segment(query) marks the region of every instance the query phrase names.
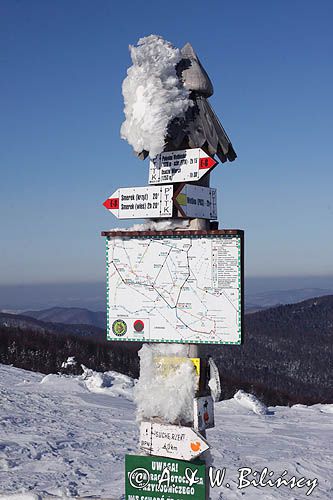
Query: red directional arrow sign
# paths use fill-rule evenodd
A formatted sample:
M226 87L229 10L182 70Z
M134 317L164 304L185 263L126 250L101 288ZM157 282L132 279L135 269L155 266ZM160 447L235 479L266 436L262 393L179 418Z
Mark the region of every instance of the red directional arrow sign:
M212 158L208 156L207 157L203 157L199 159L199 169L210 169L217 165L217 162Z

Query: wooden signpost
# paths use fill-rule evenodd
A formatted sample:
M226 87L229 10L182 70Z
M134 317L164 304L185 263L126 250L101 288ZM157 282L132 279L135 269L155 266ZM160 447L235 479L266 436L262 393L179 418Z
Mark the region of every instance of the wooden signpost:
M187 44L183 49L186 63L191 62L183 71L181 84L195 91L190 94L197 111L190 115L189 124L180 120L169 129L164 148L172 151L164 151L149 162L149 186L119 188L102 204L118 219L149 219L157 221L175 218L189 219L189 229L161 231L106 231L101 234L106 237L107 254L107 339L111 341L123 341L189 344L187 355L196 367L197 387L193 403L193 421L180 426L154 419L141 422L139 447L147 456L126 455L125 500L161 499L161 483L168 485L168 500L208 500L209 494L206 463L195 460L200 456L204 458L209 446L205 438L206 430L214 426L214 401L220 400L221 392L218 369L212 360L200 359L198 344L242 344L243 315L243 230L217 229L217 190L209 186L209 175L218 163L214 157L215 153L222 162L237 158L232 145L207 100L212 93L212 86L191 46ZM154 361L158 366L160 384L182 365L181 357L158 356ZM192 145L186 149L178 149L174 144ZM144 159L149 151L135 152ZM210 387L207 382L207 369L210 369ZM180 480L183 486L180 492L178 487Z

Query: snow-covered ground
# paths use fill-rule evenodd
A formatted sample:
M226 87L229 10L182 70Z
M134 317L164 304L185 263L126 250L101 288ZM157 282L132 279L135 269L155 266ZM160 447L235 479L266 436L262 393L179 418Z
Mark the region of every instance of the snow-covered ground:
M124 492L124 453L137 453L138 431L135 421L135 407L132 401L132 381L127 377L110 372L106 374L85 373L83 377L45 376L0 364L0 500L38 500L46 498L75 498L122 499ZM258 414L254 401L238 394L237 398L216 404L216 427L207 432L207 439L211 446L215 468L226 468L226 479L221 487L211 488L211 499L230 500L243 498L247 500L292 499L312 498L321 499L333 499L332 477L333 473L333 405L297 406L291 408L279 407L269 408L268 414ZM310 496L306 496L309 487L291 489L287 486L262 488L253 486L241 490L237 489L239 468L249 467L259 472L265 467L275 472L275 478L287 470L287 478L294 476L312 480L317 477L319 483Z

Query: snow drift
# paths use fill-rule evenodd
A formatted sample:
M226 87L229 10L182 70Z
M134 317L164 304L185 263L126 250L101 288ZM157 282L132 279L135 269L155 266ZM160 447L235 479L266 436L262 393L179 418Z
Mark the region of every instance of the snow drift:
M89 393L86 388L79 392L75 386L66 382L71 378L75 382L80 377L53 377L54 384L59 383L57 392L47 381L42 384L43 374L31 372L0 364L0 500L44 500L74 498L124 499L124 454L137 454L138 430L135 421L135 404L121 397L109 397L103 394ZM293 499L332 500L333 452L331 441L333 428L332 405L295 406L270 408L270 416L262 418L241 407L233 399L219 402L215 406L215 428L207 430L208 438L216 469L225 467L230 487L226 488L225 484L211 488L211 500L268 500L287 500ZM318 485L309 497L305 495L308 488L291 489L285 486L278 488L258 488L251 486L245 490L238 489L239 467L251 467L256 471L261 471L265 465L277 475L287 470L289 476L318 478ZM64 390L65 385L71 386L72 390ZM181 356L187 353L175 353Z
M163 151L168 124L175 117L182 116L193 103L189 98L189 91L185 89L176 74L176 65L182 58L180 50L174 47L160 36L152 35L139 39L137 46L130 46L131 57L133 64L128 70L122 88L125 106L124 111L126 119L121 127L121 137L126 140L138 154L146 150L152 158Z
M114 397L122 397L131 401L133 400L133 394L134 380L127 376L114 371L97 372L82 365L83 375L78 376L54 374L49 374L43 377L39 384L45 385L45 390L65 393L66 392L74 392L79 393L83 392L102 393Z
M84 372L82 375L82 380L84 381L85 385L90 392L107 394L116 397L122 397L129 400L133 400L133 394L134 380L127 376L114 371L102 372L96 372L82 365L81 365Z
M234 395L234 399L242 406L252 411L257 414L264 415L268 413L267 407L261 402L253 395L249 394L242 390L238 390L236 394Z

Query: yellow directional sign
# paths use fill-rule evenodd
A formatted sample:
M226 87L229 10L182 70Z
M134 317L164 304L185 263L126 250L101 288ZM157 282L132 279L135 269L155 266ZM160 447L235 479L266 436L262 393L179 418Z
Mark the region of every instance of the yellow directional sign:
M200 377L200 358L175 357L161 356L155 356L154 359L156 366L158 370L161 375L166 377L172 372L181 366L181 365L189 360L192 361L194 367L198 378Z

